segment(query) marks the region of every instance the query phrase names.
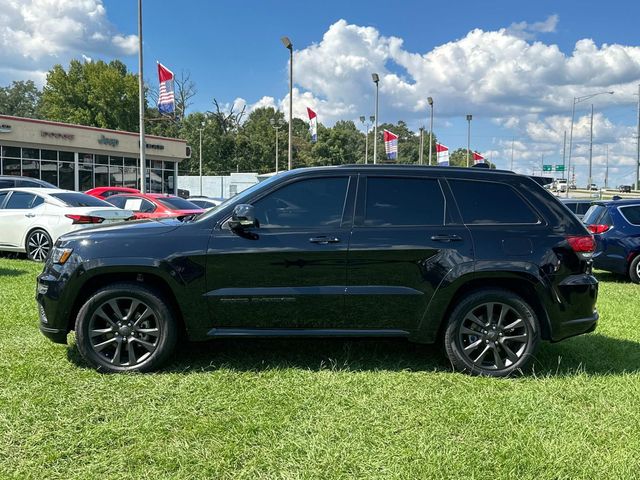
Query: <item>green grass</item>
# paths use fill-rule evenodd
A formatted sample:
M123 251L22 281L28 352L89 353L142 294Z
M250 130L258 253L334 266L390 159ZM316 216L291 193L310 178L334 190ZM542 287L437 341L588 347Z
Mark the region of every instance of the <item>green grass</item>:
M0 257L0 479L180 478L245 479L264 478L550 478L637 478L640 461L640 288L606 273L599 274L601 323L596 333L542 346L532 374L517 379L495 380L455 374L434 348L398 341L368 340L224 341L183 347L165 370L150 375L107 375L96 373L81 361L74 346L55 345L38 333L34 293L39 264Z

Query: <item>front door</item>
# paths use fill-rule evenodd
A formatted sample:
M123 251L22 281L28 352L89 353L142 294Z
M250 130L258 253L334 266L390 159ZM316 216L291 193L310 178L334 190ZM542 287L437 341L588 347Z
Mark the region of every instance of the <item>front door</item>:
M259 198L247 200L254 206L259 227L241 233L230 230L226 224L214 231L208 251L207 266L207 294L213 326L218 327L278 329L329 328L339 323L344 313L344 296L346 277L346 261L350 232L351 217L347 200L355 195L355 179L347 175L324 176L293 180L276 187Z
M413 331L417 329L436 290L453 270L471 268L473 257L472 237L453 212L445 194L448 190L437 178L400 176L369 175L361 178L359 183L355 218L348 257L348 283L346 300L347 322L362 329L384 329Z
M12 191L4 203L4 207L0 211L0 245L2 245L14 248L24 247L24 238L31 225L35 223L37 214L32 208L39 205L43 202L42 198L31 193L18 191Z

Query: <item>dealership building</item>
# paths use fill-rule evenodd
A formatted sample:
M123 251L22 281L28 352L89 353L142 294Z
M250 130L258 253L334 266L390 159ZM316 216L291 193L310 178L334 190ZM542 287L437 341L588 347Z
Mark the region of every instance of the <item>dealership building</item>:
M0 115L0 172L4 175L17 175L38 178L65 189L84 191L94 187L107 186L119 186L140 188L139 133L112 130L34 119ZM145 144L147 187L148 192L167 193L177 193L178 162L190 156L190 149L184 140L146 135Z

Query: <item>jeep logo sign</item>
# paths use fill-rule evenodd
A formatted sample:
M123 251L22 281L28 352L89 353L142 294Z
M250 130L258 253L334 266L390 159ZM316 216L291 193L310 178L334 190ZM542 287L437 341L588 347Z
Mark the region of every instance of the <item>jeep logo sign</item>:
M13 130L12 129L11 125L7 124L0 124L0 133L9 133Z
M107 145L113 147L114 147L118 146L119 142L119 140L115 138L110 138L106 137L102 134L98 140L98 144Z

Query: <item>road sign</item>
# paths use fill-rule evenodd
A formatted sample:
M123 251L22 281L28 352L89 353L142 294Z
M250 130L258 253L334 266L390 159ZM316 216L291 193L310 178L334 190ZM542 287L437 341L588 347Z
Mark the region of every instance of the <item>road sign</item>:
M543 171L552 171L553 169L553 165L543 165Z
M555 171L558 172L564 172L565 170L565 166L563 165L556 164L555 167Z

